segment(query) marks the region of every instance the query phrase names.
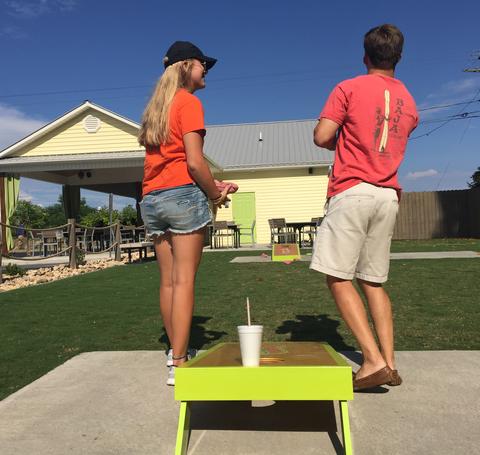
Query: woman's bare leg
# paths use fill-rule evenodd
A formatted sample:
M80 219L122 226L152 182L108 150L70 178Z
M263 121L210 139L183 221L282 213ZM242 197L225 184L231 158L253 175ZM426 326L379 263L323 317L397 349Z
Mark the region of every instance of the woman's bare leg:
M195 278L200 262L203 249L205 228L189 234L176 234L172 233L171 238L173 257L173 271L172 324L173 336L172 340L173 357L180 357L186 355L187 351L193 314L194 302L194 292ZM179 365L187 360L183 358L178 360L174 360L174 365Z
M172 318L173 294L173 255L170 232L168 232L159 238L156 238L154 244L158 266L160 271L160 312L170 345L172 344L173 337Z

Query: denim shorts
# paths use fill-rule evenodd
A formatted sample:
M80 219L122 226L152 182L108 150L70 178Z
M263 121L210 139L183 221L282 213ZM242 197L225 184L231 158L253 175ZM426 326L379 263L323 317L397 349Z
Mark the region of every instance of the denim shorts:
M140 203L141 213L146 229L147 236L151 237L160 236L169 231L173 233L184 234L190 233L198 230L207 225L212 219L210 208L208 203L208 199L199 187L193 184L186 185L162 190L156 190L146 194Z

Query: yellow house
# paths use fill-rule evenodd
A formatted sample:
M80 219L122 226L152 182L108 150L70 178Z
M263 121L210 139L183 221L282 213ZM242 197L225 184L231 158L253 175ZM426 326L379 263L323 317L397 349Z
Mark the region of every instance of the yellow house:
M285 218L289 221L304 221L314 217L322 216L326 197L327 171L333 160L332 152L313 146L312 135L315 122L311 120L231 125L208 126L204 152L216 178L234 182L239 185L239 192L233 196L230 207L221 209L217 216L218 220L235 220L245 227L256 221L256 242L262 244L270 243L269 218ZM141 183L143 171L144 150L136 140L139 124L88 101L0 152L0 175L17 175L70 187L87 189L131 197L138 203L141 198Z
M208 127L205 145L205 153L223 169L215 174L220 179L237 183L240 189L232 198L231 206L219 211L217 220L234 220L241 223L242 227L249 226L252 220L256 220L256 242L262 244L270 243L270 233L268 218L284 218L288 221L309 221L314 217L323 216L323 208L325 203L328 179L328 169L333 161L333 152L316 147L313 143L313 130L316 122L312 120L269 122L262 123L212 126Z

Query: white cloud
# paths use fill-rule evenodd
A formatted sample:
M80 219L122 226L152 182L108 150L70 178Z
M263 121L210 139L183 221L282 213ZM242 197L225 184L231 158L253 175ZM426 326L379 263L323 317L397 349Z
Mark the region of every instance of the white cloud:
M43 126L47 122L29 117L25 114L15 108L0 103L0 150L1 150L21 139Z
M423 171L419 171L409 172L406 176L405 178L410 180L414 180L423 178L432 177L438 175L438 171L434 169L430 169Z
M457 170L452 170L445 173L439 173L433 178L429 178L409 179L407 176L400 178L401 184L405 191L411 192L414 191L441 191L450 190L467 189L467 184L473 171Z
M32 18L37 17L46 13L57 11L70 11L74 9L77 3L77 0L47 0L25 1L10 0L5 2L5 4L9 9L10 15L17 17L28 18Z
M419 110L433 106L440 106L471 101L476 93L477 95L476 99L480 99L480 94L477 93L480 89L480 78L475 78L469 77L447 82L442 85L438 90L427 95L424 101L417 106ZM462 106L458 105L447 108L432 109L427 111L420 112L420 116L423 121L433 116L438 117L444 117L439 114L451 115L460 111Z
M0 30L0 37L6 37L14 39L22 39L27 38L28 35L24 31L19 28L15 26L3 26Z
M33 200L33 196L32 196L28 193L22 190L20 190L19 199L22 200L29 202L32 202Z
M88 205L92 207L108 207L108 194L84 189L81 189L81 197L85 197ZM131 205L135 208L135 199L114 195L113 205L114 209L119 210L123 209L126 205Z
M4 3L8 14L13 17L19 19L33 19L43 15L58 12L71 12L77 5L77 0L32 0L28 1L10 0L5 0ZM15 40L28 38L28 34L22 29L14 25L5 25L0 30L0 37L10 38Z
M480 88L480 82L479 78L466 77L464 78L446 82L437 90L427 95L426 99L451 99L455 95L459 95L466 96L473 93Z

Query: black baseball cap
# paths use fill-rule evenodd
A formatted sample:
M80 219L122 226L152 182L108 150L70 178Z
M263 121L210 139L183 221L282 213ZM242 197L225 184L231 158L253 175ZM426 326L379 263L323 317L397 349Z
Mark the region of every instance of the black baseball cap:
M189 59L197 59L201 61L206 63L206 69L209 70L212 68L217 61L217 59L206 56L203 53L199 48L192 43L187 41L175 41L170 47L167 51L166 55L163 60L165 68L177 62Z

